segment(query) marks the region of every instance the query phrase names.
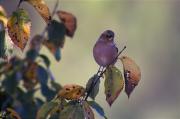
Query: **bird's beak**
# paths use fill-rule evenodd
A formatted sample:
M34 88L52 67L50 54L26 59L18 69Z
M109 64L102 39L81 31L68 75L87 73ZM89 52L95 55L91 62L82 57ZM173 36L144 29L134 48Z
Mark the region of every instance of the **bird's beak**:
M109 38L110 41L114 40L113 39L113 37Z

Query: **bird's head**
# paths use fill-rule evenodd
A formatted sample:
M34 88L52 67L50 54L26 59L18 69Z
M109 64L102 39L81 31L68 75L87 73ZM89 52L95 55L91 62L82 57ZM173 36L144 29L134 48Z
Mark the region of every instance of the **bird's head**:
M100 39L104 41L114 41L114 32L110 30L107 30L105 31L101 34Z

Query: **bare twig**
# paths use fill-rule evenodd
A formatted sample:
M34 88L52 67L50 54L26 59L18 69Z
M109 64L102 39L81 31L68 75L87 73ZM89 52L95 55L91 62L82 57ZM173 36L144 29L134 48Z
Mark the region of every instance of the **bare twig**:
M21 4L24 0L19 0L19 2L17 6L17 10L19 8Z
M55 14L59 5L59 0L57 0L52 13L51 15L52 19Z

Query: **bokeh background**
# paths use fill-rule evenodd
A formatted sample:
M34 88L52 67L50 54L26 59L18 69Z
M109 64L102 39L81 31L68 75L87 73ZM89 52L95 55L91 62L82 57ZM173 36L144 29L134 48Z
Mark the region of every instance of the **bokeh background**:
M97 102L101 104L105 111L109 119L180 119L180 51L179 47L180 43L180 1L176 0L60 0L60 4L59 9L71 12L78 18L78 26L74 39L66 38L65 48L62 51L62 59L60 62L56 62L53 57L46 48L41 49L43 53L47 53L52 62L51 68L57 81L62 84L74 83L82 85L85 85L87 81L97 70L98 66L93 59L92 50L94 44L99 36L104 30L109 29L113 30L116 34L116 44L120 50L126 44L127 48L123 54L129 56L135 60L140 67L142 72L142 77L140 82L129 99L127 97L123 91L111 108L106 103L104 94L103 79L101 82L101 86L100 93L97 97ZM32 20L32 36L40 32L44 29L45 23L35 10L31 6L23 2L22 7L28 10ZM16 8L18 0L4 0L0 3L8 10L8 16ZM45 0L51 9L52 11L56 0ZM16 50L17 54L23 55L20 51ZM118 66L122 69L122 66L119 62ZM102 118L97 115L97 119L101 119Z

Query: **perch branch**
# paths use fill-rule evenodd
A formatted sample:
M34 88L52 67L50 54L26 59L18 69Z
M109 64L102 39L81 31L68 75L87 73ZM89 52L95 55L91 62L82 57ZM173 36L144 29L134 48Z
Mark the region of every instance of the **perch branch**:
M92 90L97 83L99 79L100 81L100 79L106 71L106 69L112 64L109 65L105 67L104 67L102 71L99 70L101 69L101 65L99 68L98 72L97 73L98 77L93 81L88 91L87 92L87 96L86 94L85 100L87 100L87 99L92 91ZM121 50L113 61L113 62L117 60L120 55L126 48L126 46L123 46L125 47ZM98 73L100 72L100 74ZM98 74L99 74L99 75L98 76Z

